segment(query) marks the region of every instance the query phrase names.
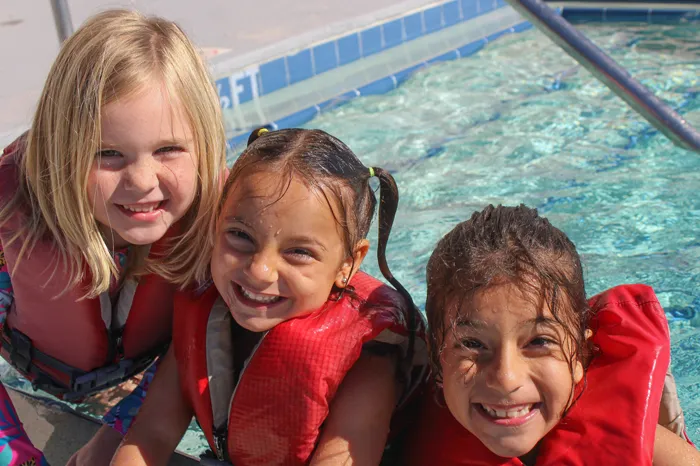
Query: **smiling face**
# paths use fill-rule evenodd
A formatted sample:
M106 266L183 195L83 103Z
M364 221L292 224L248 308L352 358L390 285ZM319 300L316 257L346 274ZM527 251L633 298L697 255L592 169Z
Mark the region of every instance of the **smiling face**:
M258 332L265 331L286 320L308 314L322 307L327 300L334 284L342 288L352 269L352 259L348 258L339 227L331 210L322 193L314 192L294 176L286 190L286 183L281 183L279 174L263 171L242 175L234 185L224 205L216 231L215 245L210 266L213 281L238 324L251 331ZM354 261L357 268L362 259L363 254Z
M94 215L107 242L115 247L150 244L162 238L171 225L184 216L192 203L197 189L197 160L194 152L192 131L180 107L168 95L162 86L154 84L135 94L105 105L101 112L101 150L96 156L88 178L88 188L89 198Z
M537 299L525 294L511 282L501 282L480 290L462 304L453 330L448 329L441 358L443 377L443 390L446 403L453 416L495 454L505 457L519 457L531 452L537 444L559 421L570 400L572 393L572 375L562 348L568 351L570 346L566 340L564 329L554 319L547 305L542 309ZM582 378L583 371L580 363L575 363L574 380L577 384Z

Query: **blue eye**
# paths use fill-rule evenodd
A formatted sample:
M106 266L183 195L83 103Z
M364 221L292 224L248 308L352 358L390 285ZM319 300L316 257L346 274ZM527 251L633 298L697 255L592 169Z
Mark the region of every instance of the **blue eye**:
M178 146L167 146L160 148L155 151L158 154L162 154L176 152L181 152L185 150L182 147Z

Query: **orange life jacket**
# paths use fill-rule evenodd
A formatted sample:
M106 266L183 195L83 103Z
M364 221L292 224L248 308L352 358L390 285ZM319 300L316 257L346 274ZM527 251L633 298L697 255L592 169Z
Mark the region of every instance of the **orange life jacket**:
M0 236L13 287L14 300L0 335L2 344L1 355L37 387L68 400L81 398L89 394L119 383L142 370L163 350L170 340L172 320L172 303L176 287L153 275L142 276L138 281L126 280L115 302L107 292L95 299L82 299L85 287L69 287L69 271L61 261L51 238L45 238L37 242L30 254L24 254L18 267L15 266L21 245L21 240L8 245L8 239L28 217L28 206L21 206L0 229ZM6 148L0 161L0 203L4 205L10 202L17 190L20 173L19 158L23 156L24 141L22 137ZM151 254L156 254L165 247L161 242L151 247Z
M536 466L651 465L657 420L666 371L670 358L669 332L666 317L652 289L643 285L622 285L591 298L590 305L594 313L589 327L594 331L590 341L598 350L587 370L585 390L582 382L577 388L582 395L559 424L541 440ZM523 465L519 458L505 458L495 455L453 417L447 408L439 406L434 395L441 396L435 391L427 391L424 397L422 409L405 444L405 464L411 466L439 465L444 466L462 466Z
M360 271L350 282L356 296L351 298L347 292L338 302L329 301L324 308L309 315L285 321L266 332L250 356L237 382L233 380L231 330L231 314L215 288L211 286L201 295L182 293L176 294L173 341L183 392L194 409L196 417L212 449L221 460L226 459L237 466L306 464L315 448L322 424L329 412L329 405L345 375L357 360L365 343L373 340L400 346L407 345L407 305L396 291ZM423 338L416 338L416 356L413 363L424 369L427 360ZM419 369L408 386L415 387L423 378ZM419 336L423 336L422 320Z

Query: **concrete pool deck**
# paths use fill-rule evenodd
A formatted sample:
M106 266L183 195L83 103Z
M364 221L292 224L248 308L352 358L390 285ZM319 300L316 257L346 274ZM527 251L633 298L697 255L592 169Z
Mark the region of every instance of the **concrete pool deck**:
M108 8L134 8L149 14L159 15L178 22L193 40L212 61L220 73L238 62L253 60L260 61L358 27L432 3L436 0L306 0L302 2L289 2L285 0L269 0L263 3L225 0L202 0L195 9L189 0L68 0L72 22L75 29L90 16ZM4 0L0 15L0 61L0 145L5 146L29 126L36 103L49 69L59 50L59 42L49 1Z

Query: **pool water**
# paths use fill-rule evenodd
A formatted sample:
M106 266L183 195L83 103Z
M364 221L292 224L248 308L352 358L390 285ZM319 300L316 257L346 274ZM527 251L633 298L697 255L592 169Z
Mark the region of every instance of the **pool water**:
M672 337L672 364L692 440L700 441L700 223L700 154L680 150L541 34L533 30L499 39L473 56L424 69L395 91L381 96L360 98L310 122L307 127L324 129L347 143L366 164L390 169L398 184L402 198L388 251L389 265L420 306L425 300L425 266L437 240L455 225L488 204L530 205L568 234L581 253L589 295L618 284L640 282L653 286L668 315ZM577 26L659 96L673 106L695 127L700 129L700 37L697 23L671 26L622 24ZM364 269L381 277L371 252Z

